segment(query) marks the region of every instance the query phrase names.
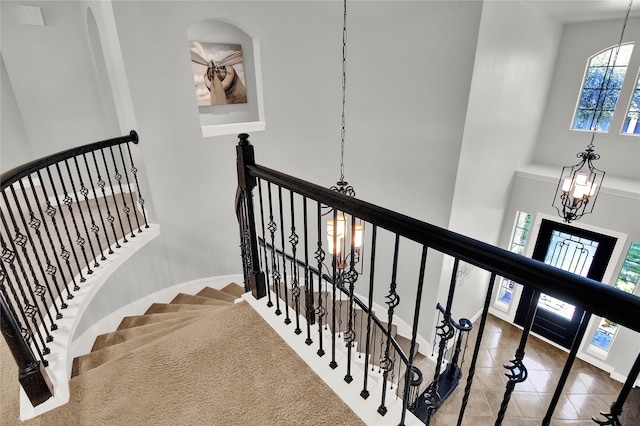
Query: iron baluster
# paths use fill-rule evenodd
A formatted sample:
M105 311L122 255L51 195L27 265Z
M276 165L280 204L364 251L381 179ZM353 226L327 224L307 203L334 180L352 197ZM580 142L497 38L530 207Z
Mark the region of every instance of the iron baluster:
M109 147L109 151L111 155L111 159L114 167L114 178L118 184L118 185L123 206L122 211L124 213L128 223L131 233L130 237L135 239L135 235L133 231L134 228L131 221L130 212L131 210L127 203L122 184L122 175L119 171L117 162L112 147ZM124 164L122 168L125 168Z
M313 285L311 275L309 269L309 253L308 240L307 197L303 197L303 221L304 243L304 259L305 264L304 271L305 293L305 313L307 332L307 337L304 344L311 345L313 341L311 337L311 325L315 324L315 319L313 311Z
M322 220L321 204L319 201L317 204L317 249L315 253L315 258L317 262L318 278L318 306L316 310L316 315L318 322L319 348L317 352L318 356L322 357L325 353L323 347L323 332L322 328L324 319L326 315L326 308L324 308L322 301L322 273L325 256L325 252L322 247Z
M128 191L134 214L133 215L135 219L138 229L139 233L142 233L142 231L138 215L135 209L136 203L133 197L133 192L131 189L131 185L128 171L126 161L122 149L121 143L118 147L120 157L122 162L124 175L126 179L126 187ZM131 227L132 237L136 237L135 236L132 226L132 229ZM136 168L132 166L132 170L138 171Z
M78 238L77 243L84 247L84 243L88 241L90 250L94 261L94 267L99 267L97 260L98 257L94 249L87 226L84 213L81 207L81 201L77 191L71 171L67 160L64 160L71 187L77 206L84 230L84 235L86 239L81 236L81 229L80 231L76 225L76 229ZM90 261L85 258L88 268L87 274L94 272L90 270ZM81 191L88 193L88 190L82 185ZM90 210L87 204L87 210ZM74 225L76 224L74 218Z
M424 284L426 265L428 250L427 246L423 245L420 265L417 290L411 339L408 361L406 366L403 395L403 405L400 423L400 425L404 425L406 418L406 412L410 405L415 405L415 401L409 401L412 373L414 368L413 365L416 349L416 342L418 334L419 317L421 308L422 295Z
M337 227L337 213L336 209L333 209L333 215L334 231L332 236L333 240L332 270L332 296L331 319L331 359L329 366L333 369L337 368L338 365L336 359L336 299L337 287L336 287L338 279L337 269L338 265L337 264L338 260L336 256L338 252Z
M279 216L280 220L280 226L281 246L283 251L282 262L283 281L283 285L285 308L285 318L284 323L288 325L291 321L289 314L288 282L287 277L286 259L284 255L285 249L284 222L283 206L282 195L282 187L278 185Z
M11 232L5 218L5 214L2 214L2 221L5 228L6 234L11 244L13 255L17 261L24 280L24 285L28 290L32 302L28 309L33 311L32 320L37 328L36 314L44 328L46 335L46 341L51 342L53 338L45 325L45 320L41 307L38 303L38 297L42 301L48 317L52 325L55 323L48 309L46 309L46 302L44 298L46 288L40 284L26 247L27 243L30 240L27 229L23 234L17 224L12 208L8 202L6 193L3 189L2 194L12 225L13 225L15 236L11 237ZM22 258L23 256L34 283L35 287L35 292L30 283L27 271L24 266ZM22 253L22 257L19 254L16 245L19 246ZM13 193L13 186L10 186ZM19 205L15 206L19 209Z
M580 324L571 346L571 349L566 361L546 414L542 422L542 425L547 426L551 423L551 418L559 400L578 352L583 338L586 332L591 314L590 312L584 311L580 320Z
M275 313L277 315L281 315L280 304L280 279L281 277L276 259L275 246L275 233L277 230L277 225L274 220L273 213L272 193L271 188L271 183L267 183L267 187L269 211L269 222L266 228L269 230L271 239L271 246L275 249L271 251L272 276L273 280L273 286L275 293L276 308Z
M47 264L46 273L51 276L60 298L60 305L61 309L65 309L69 306L64 301L57 279L57 272L60 272L63 284L67 293L67 298L73 297L69 291L66 278L58 257L59 256L54 255L57 267L52 264L49 255L49 250L46 249L40 232L37 232L40 242ZM32 191L35 202L37 208L48 239L52 254L56 251L52 238L47 221L44 214L32 180L31 175L28 175L28 181ZM27 197L25 197L29 210L31 210L31 207Z
M261 225L262 237L262 242L266 241L265 236L265 228L263 200L262 189L262 180L257 178L257 185L259 194L260 210ZM266 286L268 288L270 288L270 278L269 263L268 258L267 251L265 248L264 252L264 262ZM267 303L267 307L272 307L273 303L271 299L271 291L266 291L268 300Z
M100 239L100 227L96 224L90 204L89 197L89 189L85 185L77 158L78 157L73 157L76 169L77 174L80 182L81 187L80 192L84 197L86 205L86 210L88 210L91 225L90 228L94 235L98 248L98 253L100 254L101 260L106 260ZM94 267L98 267L99 265L97 261L98 257L94 254L94 260L95 262ZM86 223L85 226L85 232L90 241L89 233L86 229ZM80 206L80 201L78 198L78 203Z
M32 291L27 283L26 273L19 257L13 240L9 237L10 249L3 238L0 233L0 244L2 247L2 260L9 265L18 289L22 297L19 305L25 309L20 309L25 315L25 323L29 328L28 335L33 336L35 331L41 343L42 349L37 349L42 360L44 360L44 355L51 353L46 343L51 341L50 336L46 327L47 337L46 342L38 326L38 322L36 317L40 317L40 322L43 323L43 319ZM7 225L4 214L0 210L0 215L7 235L10 236L10 231ZM25 283L21 283L19 275L15 265L16 259L23 276ZM30 300L24 289L25 285L29 290ZM27 318L31 318L30 322Z
M344 334L344 340L347 347L347 372L344 379L348 384L354 379L351 375L351 364L352 350L356 338L354 324L354 287L358 277L358 274L355 269L355 232L352 232L350 245L351 249L349 271L344 274L343 279L349 286L348 294L349 298L348 307L348 315L347 330ZM352 217L351 229L355 229L355 216Z
M291 275L292 273L291 288L296 317L296 324L295 333L301 335L302 331L300 328L300 297L299 274L296 255L297 247L299 241L299 237L296 233L295 220L295 210L293 192L289 191L290 196L291 214L291 234L289 238L289 242L292 248Z
M102 197L107 213L107 220L110 224L114 239L116 248L120 248L119 239L114 225L115 219L111 212L109 205L108 199L105 188L106 182L102 179L96 156L95 151L91 151L92 156L97 173L98 181L97 185L101 188ZM110 244L108 250L108 254L114 254ZM105 228L105 234L107 234L106 227ZM108 170L106 170L107 176L108 174ZM98 200L97 196L95 200ZM106 161L105 164L106 167Z
M51 323L51 331L55 331L58 327L51 315L51 313L47 307L46 297L47 291L52 302L58 320L62 316L55 301L56 299L46 275L36 246L29 230L29 228L33 229L40 238L39 240L42 245L42 240L39 233L39 228L41 224L40 219L36 218L30 208L28 210L30 214L29 224L27 224L22 207L19 201L13 185L9 186L16 207L24 229L24 235L32 248L33 255L38 266L43 281L46 286L42 286L34 269L25 244L22 245L22 251L30 271L32 275L35 288L35 294L39 297L43 307L46 311ZM22 181L18 181L21 188L23 199L27 199ZM6 202L5 192L3 190L3 196Z
M145 201L142 195L139 182L137 176L138 170L135 165L132 154L130 145L127 143L126 145L130 161L131 167L131 173L133 174L136 187L138 202L140 206L144 221L145 228L149 228L145 207ZM135 137L133 143L138 143L138 137L136 132L132 130L130 134Z
M71 251L66 250L56 219L57 209L51 205L40 171L37 172L39 180L43 183L42 188L44 197L47 202L47 206L45 210L46 214L50 217L54 228L61 251L59 256L63 258L69 272L73 285L73 291L78 291L80 288L76 281L75 274L72 267L70 259L71 255L74 250L73 246L70 247ZM73 299L73 293L68 290L67 283L69 281L64 281L68 294L67 300ZM46 170L51 183L51 175L48 169ZM63 223L66 230L66 223L63 215ZM81 272L80 273L81 283L83 278ZM57 201L57 194L54 195ZM54 244L50 242L54 249ZM58 260L58 255L56 255L56 259ZM55 188L52 187L54 191L55 194Z
M397 233L395 236L394 253L392 275L389 292L385 298L387 299L386 303L388 307L388 319L386 335L386 345L384 355L381 359L380 366L383 371L383 383L381 403L377 410L381 415L385 415L387 411L385 404L386 392L386 384L389 371L393 369L393 361L389 358L391 339L394 310L400 304L400 298L396 291L397 283L397 275L400 237Z
M640 353L636 359L615 402L611 405L609 413L599 413L606 419L603 421L592 417L592 420L596 423L603 426L622 426L619 417L622 413L625 402L640 373Z
M85 264L89 265L89 262L84 249L84 243L80 238L75 218L73 214L72 201L73 201L67 192L58 163L55 164L62 187L64 193L63 204L67 205L69 211L69 215L71 218L78 237L76 242L80 247L85 260ZM75 260L79 273L81 277L80 281L82 282L87 281L82 274L82 268L72 241L71 235L64 213L61 212L62 221L65 229L70 248ZM54 182L49 168L47 166L47 171L49 174L50 183L54 193L57 205L62 206L56 190ZM93 272L88 265L87 273L91 273Z
M534 290L531 299L520 342L515 354L514 359L510 361L510 365L503 366L509 371L507 374L508 381L506 385L505 393L496 420L496 426L500 426L504 418L512 394L517 383L524 382L527 378L528 372L523 362L527 339L530 333L537 308L537 304L540 294L539 290Z
M372 337L371 336L371 327L373 307L373 294L374 288L375 266L377 231L377 227L374 223L372 226L372 233L371 246L369 284L366 334L365 345L365 360L364 369L363 388L360 395L363 399L367 399L371 393L368 390L368 369L369 357L371 346Z
M488 289L486 293L485 299L478 330L478 336L476 339L474 350L468 372L468 375L458 419L457 426L461 426L467 404L469 399L474 377L477 360L486 323L489 308L496 278L495 272L491 274L491 275L488 285Z
M90 168L86 157L86 153L83 153L83 158L85 167L89 181L89 185L91 189L95 200L96 206L106 241L107 249L110 250L110 243L108 234L107 229L105 225L102 209L100 209L99 200L97 195ZM91 217L93 224L92 229L96 228L98 229L93 231L100 242L99 233L100 229L97 225L93 220L93 217ZM101 255L101 260L105 261L106 259L103 248L100 245Z
M105 150L100 150L105 170L106 175L108 180L110 190L114 205L114 209L117 215L120 227L122 234L122 240L125 244L128 242L126 233L123 222L121 217L116 194L111 178L111 176L104 151ZM116 219L110 215L111 219L108 220L113 221ZM118 244L117 248L121 247ZM120 239L116 237L118 240Z

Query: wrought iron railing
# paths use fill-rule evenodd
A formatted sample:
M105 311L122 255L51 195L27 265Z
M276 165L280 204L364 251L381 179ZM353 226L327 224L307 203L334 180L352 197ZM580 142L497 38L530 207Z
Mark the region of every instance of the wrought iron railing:
M130 144L138 144L138 134L132 130L129 135L73 148L28 163L3 173L0 178L2 197L0 213L0 243L2 248L0 276L0 305L2 317L2 333L18 365L20 383L34 406L46 401L54 393L45 368L58 321L63 317L68 302L107 257L149 226Z
M454 259L446 303L437 306L441 311L441 321L436 324L438 343L434 345L438 352L436 365L440 365L451 342L457 351L460 343L455 341L456 333L469 331L470 324L466 321L455 322L452 312L461 261L487 272L488 281L460 409L458 424L462 422L471 393L478 356L496 278L501 276L534 290L521 338L506 371L508 380L495 424L502 424L515 386L527 378L525 352L533 321L537 298L544 293L581 307L586 311L543 421L549 424L571 369L591 315L602 316L636 332L640 332L640 298L603 284L371 204L256 164L253 149L246 134L241 134L237 152L239 185L236 200L246 289L259 298L267 296L267 307L275 306L276 315L285 315L285 324L295 323L294 335L303 334L301 324L306 321L305 343L316 344L318 357L330 352L329 365L337 370L336 345L345 344L347 354L344 369L346 383L356 382L352 369L357 315L367 331L360 331L357 353L364 358L365 366L357 381L363 387L355 387L365 399L370 396L369 362L376 363L382 374L378 414L386 414L388 382L395 374L399 388L396 392L402 399L402 414L399 423L404 425L408 409L427 424L441 402L442 392L438 387L447 372L435 367L433 380L420 395L416 390L422 374L414 366L417 349L419 323L434 311L422 308L421 301L425 283L428 253L439 253ZM362 274L353 272L354 262L338 266L325 242L324 222L326 211L343 213L364 222L369 234L367 240L368 256L358 260L369 265ZM605 425L617 424L624 402L640 371L640 355L630 371L618 398L598 423ZM400 307L406 312L413 312L408 345L401 346L392 330ZM404 276L412 269L411 282L402 279L402 292L410 302L400 302L398 273L401 263ZM401 257L399 247L410 245L419 256ZM323 330L328 323L332 332L330 342L324 342ZM347 304L346 325L339 324L343 303ZM373 306L376 299L386 306L382 314ZM358 280L369 282L355 291ZM439 302L432 297L429 307ZM353 239L349 251L354 254ZM336 333L344 334L336 340Z

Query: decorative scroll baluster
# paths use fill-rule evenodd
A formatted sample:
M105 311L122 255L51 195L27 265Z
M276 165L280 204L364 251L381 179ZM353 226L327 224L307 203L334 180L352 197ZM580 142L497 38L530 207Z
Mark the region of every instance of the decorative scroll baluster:
M358 277L358 274L355 269L355 232L352 232L350 245L351 249L349 270L344 274L343 281L349 285L348 295L349 297L347 330L344 334L344 339L347 349L347 372L344 379L349 384L353 379L351 372L351 361L353 344L356 337L354 326L354 287ZM356 221L355 216L352 217L351 229L355 229Z
M308 235L307 206L307 197L303 197L303 220L304 242L304 260L305 264L304 271L305 295L305 313L307 333L307 337L304 344L310 345L314 342L311 337L311 325L315 324L315 319L313 309L314 302L313 299L313 284L311 274L309 268L309 258Z
M128 242L126 233L118 205L117 197L115 191L111 178L107 161L104 150L100 150L105 170L106 175L108 180L110 190L114 205L114 209L117 215L120 227L122 234L122 240L125 244ZM115 220L115 218L109 214L110 219L107 219L111 222ZM117 170L114 176L118 176ZM119 244L116 248L120 248Z
M599 425L604 426L622 426L619 418L622 413L625 402L640 373L640 353L636 359L615 402L611 405L609 413L604 413L602 412L599 414L605 418L605 420L600 420L592 416L592 420Z
M74 286L72 291L77 291L81 288L77 284L70 260L71 252L66 249L56 220L57 209L51 205L48 194L46 190L46 186L42 184L43 195L47 204L45 211L50 218L56 234L61 251L59 256L63 258L67 267L69 273ZM73 295L69 290L67 284L68 282L63 275L64 283L68 294L67 298L68 300L73 299ZM40 171L37 171L38 178L40 182L43 182ZM55 252L55 247L52 241L50 240L51 247ZM48 175L51 183L51 175L48 169L47 170ZM62 216L63 223L66 229L66 222L64 222L64 216ZM80 271L81 283L84 279ZM58 259L56 255L57 265L60 266ZM70 250L74 251L72 245ZM55 193L55 189L52 185L52 188ZM55 197L57 201L57 193Z
M133 193L131 189L131 184L129 179L129 175L127 171L127 166L125 158L122 149L122 145L118 145L118 148L123 167L123 170L126 181L126 185L130 198L131 203L134 210L134 214L133 215L135 219L138 229L139 233L143 232L142 231L138 215L135 211L135 206L136 204L133 197ZM131 169L134 174L137 173L137 169L132 165L132 169ZM136 237L133 230L133 227L131 227L132 237Z
M121 198L123 206L122 211L124 213L128 223L131 233L130 237L135 239L135 235L133 231L134 228L131 221L130 212L131 210L127 203L122 184L122 175L119 171L118 166L112 147L109 147L109 151L111 155L111 159L114 167L114 178L118 184L120 191Z
M74 225L76 229L78 239L77 242L83 249L83 255L84 253L84 246L85 242L88 242L91 253L94 260L94 267L99 267L97 260L98 257L92 243L85 219L84 210L80 204L80 200L67 159L64 163L66 167L67 173L73 193L77 207L78 215L80 216L84 230L84 235L86 239L82 236L75 221L75 215L71 214L74 219ZM85 253L85 259L88 269L87 273L89 274L93 273L90 267L90 262L87 258ZM89 193L87 189L82 185L83 192ZM68 207L71 209L71 202ZM69 197L70 201L73 197ZM89 210L88 205L86 210Z
M60 178L64 195L63 203L66 204L69 210L69 214L71 218L78 236L76 242L80 247L86 264L89 264L84 247L84 240L81 239L78 231L77 230L77 225L73 214L72 201L66 190L58 163L56 163L55 166L57 170L59 178ZM82 268L75 249L73 245L71 234L64 214L61 211L61 216L71 251L74 257L80 276L80 282L85 282L86 280L82 274ZM57 192L54 181L48 166L47 171L50 181L51 187L54 193L57 206L63 206ZM88 267L87 273L92 273L92 270Z
M418 334L418 328L424 282L428 249L427 246L423 246L422 251L417 288L415 307L410 347L408 357L408 361L406 366L405 375L403 395L403 407L401 416L400 425L404 425L406 418L406 412L410 405L415 405L415 401L409 401L412 374L415 368L413 365L416 349L416 342Z
M333 209L333 216L334 230L332 238L333 238L333 248L334 254L332 257L332 291L331 322L332 320L331 329L331 359L329 366L333 369L337 368L336 353L336 298L338 281L337 264L338 260L335 254L337 254L339 241L337 239L337 213L336 209Z
M291 218L291 234L289 237L289 242L292 248L291 275L292 273L291 286L291 291L296 317L296 323L295 334L301 334L302 332L300 325L300 292L301 292L299 284L299 270L296 256L297 246L299 242L299 237L296 233L295 220L295 210L293 192L289 191L290 196Z
M145 228L149 228L146 212L144 205L145 205L145 201L142 195L137 175L138 170L135 165L131 151L130 145L128 144L126 145L129 156L131 167L131 172L134 177L138 199L138 203L140 206L144 221L145 225ZM135 131L131 131L131 135L136 137L134 143L137 143L138 139L137 133Z
M400 235L396 234L395 238L393 264L392 275L389 292L385 298L387 299L386 303L388 307L388 321L386 335L386 345L384 354L381 358L380 366L383 371L383 383L381 403L377 410L381 415L385 415L387 411L385 404L386 392L386 383L388 378L388 374L393 368L393 361L389 358L391 339L392 327L394 311L400 302L400 298L396 291L397 284L396 280L397 276Z
M28 210L30 214L30 220L28 225L24 216L23 209L13 186L9 186L19 216L23 226L25 236L31 247L34 258L37 264L43 281L45 285L41 285L37 275L33 268L26 244L22 244L22 252L30 270L33 278L33 284L35 288L35 293L40 299L43 309L45 309L51 322L51 332L59 328L51 316L51 312L47 308L47 301L46 294L48 293L50 300L55 301L56 297L52 290L43 267L37 247L32 238L29 228L33 229L39 237L39 228L41 224L40 220L36 218L30 208ZM56 318L60 319L62 316L58 308L57 302L52 304L56 313ZM28 202L21 179L19 182L23 197ZM6 202L5 192L3 190L3 196ZM43 241L40 236L40 243ZM14 210L10 209L10 214Z
M32 210L31 204L29 201L29 197L25 195L24 198L31 216L30 222L30 226L35 229L47 265L45 270L46 274L50 276L53 281L54 285L59 296L60 309L65 309L69 306L64 302L61 289L57 280L57 272L60 271L63 283L68 297L70 294L66 279L58 258L55 254L56 250L50 233L48 225L46 220L32 180L31 175L26 178L28 178L29 185L32 189L33 197L41 219L37 219ZM39 227L35 225L43 225L50 245L50 250L46 249ZM48 253L52 253L56 261L57 267L52 264ZM23 192L25 191L22 181L20 181L20 186ZM62 314L60 314L58 319L62 318Z
M288 284L285 251L284 221L283 207L282 192L282 187L278 185L279 216L280 218L280 227L281 245L283 252L282 261L283 285L285 308L285 318L284 323L288 325L291 321L289 314ZM279 288L280 283L278 283Z
M115 219L111 212L105 188L106 182L102 179L100 170L96 156L94 150L91 153L97 174L98 180L97 186L101 189L102 199L106 208L107 214L107 220L110 224L115 243L115 248L120 248L119 239L114 225ZM108 250L108 254L114 254L110 244ZM107 232L105 226L105 234L109 234ZM108 174L108 170L106 170L107 176ZM98 200L97 196L95 200ZM106 167L106 161L105 164Z
M17 254L15 243L10 237L9 240L11 247L7 245L5 238L0 235L0 244L2 247L2 260L9 265L17 287L21 295L21 299L16 298L16 301L20 300L19 307L20 305L26 317L24 319L29 328L28 336L34 335L34 330L39 339L42 349L38 349L41 359L44 360L44 355L51 353L46 343L52 341L52 339L45 327L44 329L47 333L46 342L38 325L38 317L43 323L43 318L37 304L37 302L32 290L27 283L27 275L20 258ZM0 211L0 215L7 235L11 235L4 215ZM16 259L23 277L25 284L22 283L14 262ZM24 287L28 289L30 298L28 297Z
M521 339L513 360L510 360L510 365L503 366L509 371L506 375L508 379L504 395L496 421L496 426L500 426L504 418L512 394L517 383L524 382L528 376L528 372L523 362L527 339L530 333L534 318L540 293L538 290L534 290L531 299L523 329Z
M280 308L280 281L281 275L278 268L278 264L276 260L275 243L275 233L277 230L277 225L274 220L273 213L273 209L271 185L269 182L267 186L269 213L269 222L266 228L270 231L271 245L274 249L271 252L271 260L272 270L273 286L275 293L276 309L275 314L280 316L282 312Z
M94 235L98 249L98 253L100 254L101 260L106 260L100 239L100 227L96 224L90 204L89 196L89 189L85 185L77 158L78 157L73 157L74 162L81 187L80 192L83 196L86 204L86 210L88 211L91 225L90 228ZM94 267L98 267L99 265L97 261L99 257L94 253ZM90 235L86 228L86 222L85 225L85 232L90 242L89 234ZM78 199L78 204L80 204L80 200ZM84 223L84 216L83 221Z
M476 340L471 362L469 367L467 380L458 419L457 426L461 426L467 404L469 399L474 377L477 361L485 326L494 286L496 278L496 274L492 273L489 281L478 331L478 335Z
M368 389L368 366L371 347L372 336L371 335L372 328L371 328L373 309L373 298L375 269L376 248L377 234L377 227L374 223L372 226L372 233L371 246L369 282L368 301L367 320L365 346L365 360L364 369L363 388L359 395L365 400L369 397L370 393Z
M317 249L315 253L315 258L317 262L318 278L318 306L316 309L316 317L318 322L319 348L317 352L318 356L322 356L326 353L323 348L323 333L322 326L327 312L325 307L323 306L322 297L322 273L325 256L325 251L323 250L322 239L323 238L322 231L322 220L321 203L317 202Z
M17 261L24 280L23 284L28 290L31 299L27 299L23 294L23 300L30 300L28 311L30 311L34 327L38 327L37 319L39 319L41 324L45 325L45 319L41 309L45 310L54 330L53 326L55 322L46 306L46 301L44 297L46 293L46 288L42 286L33 267L27 248L27 243L30 239L26 228L23 234L18 225L13 210L9 204L6 193L3 189L2 194L14 232L13 238L4 214L2 214L2 220L6 234L11 245L12 255ZM49 332L47 326L43 327L46 334L46 341L51 343L53 337ZM27 270L24 265L23 261L26 262L32 280L30 280ZM38 299L42 301L43 307L38 305ZM22 251L22 256L19 256L18 250ZM35 289L29 283L33 282ZM11 186L11 191L14 191L13 186ZM15 246L20 246L20 250Z
M85 167L89 181L90 187L92 191L95 201L102 228L104 231L105 238L106 240L107 250L111 251L109 238L102 211L100 208L98 196L96 192L96 187L94 184L91 170L85 154L83 154L83 158ZM96 236L100 248L102 261L106 260L104 253L105 250L102 247L100 243L100 228L95 222L92 214L90 209L90 213L92 224L92 230ZM88 206L89 201L87 196L84 196ZM80 172L78 168L78 173L80 176Z
M546 414L542 422L542 426L547 426L551 423L551 418L559 400L578 352L584 336L586 332L591 314L590 312L584 311L580 320L580 324L576 334L574 337L569 355L566 361Z
M259 194L260 210L261 225L262 237L262 241L265 242L265 228L263 199L262 188L262 183L259 179L257 185ZM271 287L270 284L270 279L269 264L267 252L266 247L263 252L264 254L264 266L265 270L264 274L265 276L267 290ZM267 296L268 300L267 305L269 307L273 307L273 303L271 299L271 291L267 291Z

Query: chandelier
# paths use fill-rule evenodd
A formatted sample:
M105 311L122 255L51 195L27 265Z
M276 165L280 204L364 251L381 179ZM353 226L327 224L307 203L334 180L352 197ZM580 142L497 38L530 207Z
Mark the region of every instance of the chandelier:
M614 72L617 59L623 40L625 29L632 6L633 0L630 0L626 13L619 40L614 53L610 55L606 70L602 80L596 104L597 112L592 119L591 126L592 133L590 142L584 151L577 154L580 162L572 166L564 166L556 190L552 205L567 224L579 219L585 214L592 213L593 209L604 179L605 172L596 168L592 163L601 156L595 153L594 141L596 133L600 128L600 120L602 116L605 99Z
M324 215L332 214L332 218L326 221L328 250L333 257L334 266L340 271L347 269L362 274L362 265L360 261L363 248L364 234L364 222L354 217L350 217L345 213L332 209ZM343 0L342 61L342 99L341 132L340 173L340 180L329 189L354 198L356 194L354 188L345 181L344 174L344 159L346 127L345 111L346 97L346 65L347 43L347 9L346 0ZM355 265L359 265L360 270L356 270Z

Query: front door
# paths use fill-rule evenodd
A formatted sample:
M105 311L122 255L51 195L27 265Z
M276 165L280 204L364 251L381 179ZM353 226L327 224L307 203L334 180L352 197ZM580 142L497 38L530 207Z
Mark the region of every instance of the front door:
M613 251L617 238L578 228L565 224L543 219L533 252L532 257L545 263L573 273L599 281L602 280ZM537 303L537 308L532 327L532 331L566 348L570 348L578 329L584 310L568 303L545 294L540 294ZM514 322L523 326L533 291L532 289L524 289L516 313Z

